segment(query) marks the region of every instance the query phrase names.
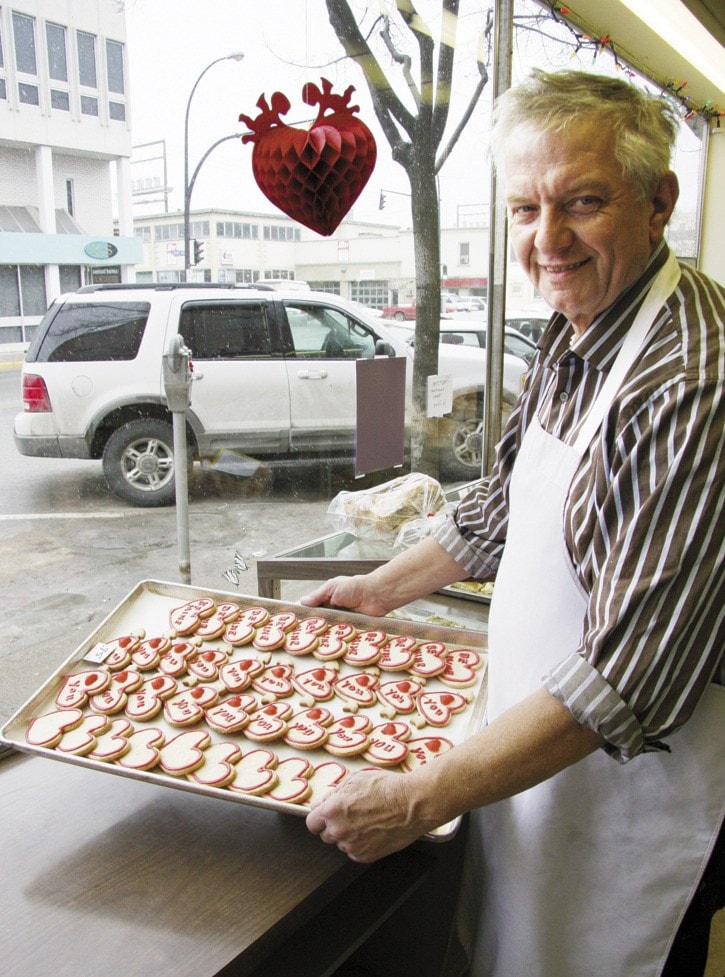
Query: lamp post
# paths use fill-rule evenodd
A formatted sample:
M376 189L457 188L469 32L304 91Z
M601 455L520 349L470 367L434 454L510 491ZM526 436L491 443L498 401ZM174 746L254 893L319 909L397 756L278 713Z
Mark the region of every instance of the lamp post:
M216 64L226 60L241 61L244 57L244 52L234 52L228 55L215 59L204 68L197 78L191 90L186 106L184 136L184 273L185 280L187 278L190 265L190 205L193 182L189 180L189 116L191 104L196 89L204 75ZM198 165L194 174L195 179L199 169Z

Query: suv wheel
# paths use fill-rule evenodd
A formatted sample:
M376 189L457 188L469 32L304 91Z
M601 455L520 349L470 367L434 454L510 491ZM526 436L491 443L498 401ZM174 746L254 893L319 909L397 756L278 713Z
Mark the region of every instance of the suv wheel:
M155 418L140 418L125 424L114 432L109 439L103 452L103 471L109 487L117 496L133 505L144 507L169 505L175 501L175 490L172 424ZM191 454L186 463L191 465Z
M452 439L452 453L456 462L465 469L475 469L480 471L482 459L483 433L483 421L477 417L458 422L453 432Z

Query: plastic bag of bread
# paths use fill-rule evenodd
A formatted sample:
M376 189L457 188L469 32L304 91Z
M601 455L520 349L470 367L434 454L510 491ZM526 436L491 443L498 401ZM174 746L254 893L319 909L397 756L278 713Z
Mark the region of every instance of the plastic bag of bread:
M446 505L444 493L439 482L427 475L414 472L397 478L375 487L357 492L342 491L333 498L328 508L328 517L335 529L348 531L360 538L380 540L395 544L403 527L421 521L424 525L443 510ZM419 532L417 538L421 538L426 532Z

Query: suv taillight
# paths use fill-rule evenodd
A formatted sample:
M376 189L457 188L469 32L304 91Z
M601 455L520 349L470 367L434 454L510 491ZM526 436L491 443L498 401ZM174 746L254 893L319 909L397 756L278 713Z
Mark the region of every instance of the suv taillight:
M43 378L35 375L23 375L22 386L22 392L25 412L51 412L50 400L45 382Z

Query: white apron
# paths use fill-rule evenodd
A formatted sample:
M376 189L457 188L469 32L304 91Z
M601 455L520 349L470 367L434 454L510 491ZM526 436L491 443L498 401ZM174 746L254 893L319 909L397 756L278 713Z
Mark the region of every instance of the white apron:
M463 889L461 934L472 955L471 977L654 977L660 973L676 930L704 869L722 821L725 780L722 749L725 689L711 685L688 723L670 738L671 752L647 752L622 765L600 750L544 783L510 799L471 813L470 852ZM680 270L672 257L658 275L573 448L546 433L536 421L526 433L512 476L509 526L489 622L489 721L540 687L545 672L579 647L587 599L573 568L565 545L563 513L571 481L617 390L640 349L655 316L678 282Z

